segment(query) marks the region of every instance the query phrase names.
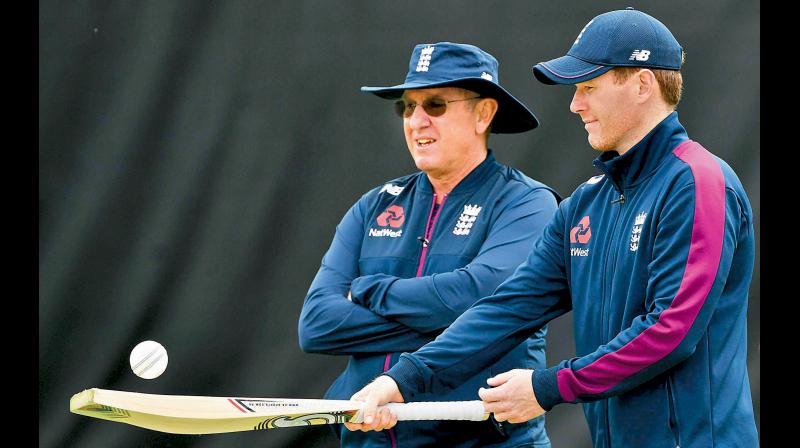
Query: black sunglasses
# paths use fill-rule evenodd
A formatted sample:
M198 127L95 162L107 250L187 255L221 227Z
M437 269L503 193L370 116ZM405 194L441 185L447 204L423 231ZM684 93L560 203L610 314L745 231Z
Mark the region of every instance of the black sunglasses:
M453 100L447 100L436 98L431 98L427 99L422 102L422 108L429 116L438 117L442 115L446 112L448 103L478 99L482 98L480 95L475 97ZM403 100L399 100L394 103L394 109L397 115L403 118L407 118L411 117L418 103L407 103Z

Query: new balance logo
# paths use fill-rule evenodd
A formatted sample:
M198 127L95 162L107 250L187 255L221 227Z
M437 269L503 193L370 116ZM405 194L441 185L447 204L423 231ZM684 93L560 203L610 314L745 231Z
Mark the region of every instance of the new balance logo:
M464 236L468 235L482 208L477 205L470 205L468 204L464 206L464 211L460 216L458 222L453 230L453 234L456 235Z
M595 19L592 19L581 31L573 44L573 46L578 43L586 30L593 21Z
M417 72L426 72L429 70L429 66L431 61L432 52L434 51L435 47L429 46L422 49L420 55L416 69Z
M648 60L651 52L648 50L634 50L628 60L646 61Z
M379 193L387 192L392 195L396 196L400 194L404 188L403 186L396 186L390 183L388 183L383 186Z
M586 184L590 185L595 184L601 181L605 176L604 174L600 174L602 175L598 175L591 178L586 181Z

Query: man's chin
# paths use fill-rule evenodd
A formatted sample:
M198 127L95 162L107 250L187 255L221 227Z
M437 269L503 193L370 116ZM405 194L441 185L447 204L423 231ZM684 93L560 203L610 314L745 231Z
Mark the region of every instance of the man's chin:
M599 141L592 139L589 135L588 140L589 145L594 149L601 152L613 151L615 149L607 142Z
M435 169L435 165L432 161L427 158L423 157L418 158L414 159L415 165L418 169L426 172Z

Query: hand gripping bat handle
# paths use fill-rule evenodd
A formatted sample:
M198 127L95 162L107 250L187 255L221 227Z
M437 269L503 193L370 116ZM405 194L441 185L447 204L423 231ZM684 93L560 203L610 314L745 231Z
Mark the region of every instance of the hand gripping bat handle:
M478 400L472 401L427 402L401 403L390 403L383 405L398 417L398 421L421 420L456 420L479 421L486 420L490 414L484 411L483 401Z

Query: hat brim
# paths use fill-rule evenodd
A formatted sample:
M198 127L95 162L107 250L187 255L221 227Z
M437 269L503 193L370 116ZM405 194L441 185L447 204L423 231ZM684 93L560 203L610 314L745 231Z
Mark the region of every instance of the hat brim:
M371 93L385 99L399 99L405 90L445 87L459 87L476 92L483 97L490 97L498 101L498 109L491 126L491 133L519 133L529 131L539 126L539 121L531 110L502 87L495 83L481 78L469 77L435 83L417 83L411 82L389 87L373 87L365 86L361 87L361 91Z
M561 84L575 84L587 81L603 74L612 69L614 67L600 65L587 62L569 55L568 55L545 62L541 62L533 66L534 76L541 82L548 85Z

